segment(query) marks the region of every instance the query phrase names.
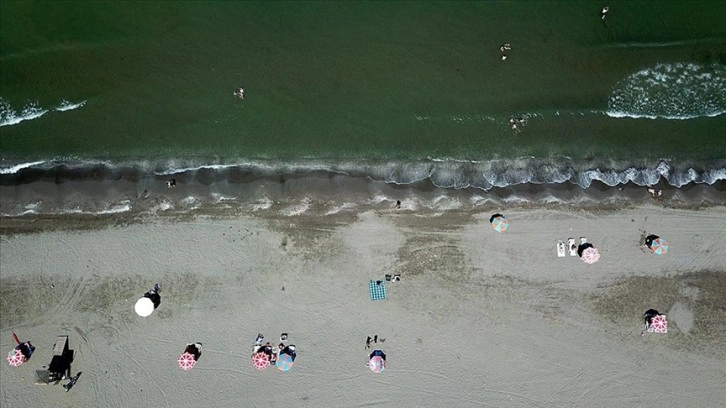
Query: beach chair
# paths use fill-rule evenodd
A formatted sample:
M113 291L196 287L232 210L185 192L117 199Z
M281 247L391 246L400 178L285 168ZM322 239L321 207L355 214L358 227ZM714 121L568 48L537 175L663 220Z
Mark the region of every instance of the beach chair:
M558 240L557 245L557 253L558 257L565 257L566 255L566 247L565 243L561 240Z
M59 335L54 346L52 359L47 369L43 370L36 370L36 384L44 384L57 383L66 378L70 377L71 364L73 360L74 352L73 350L69 349L69 339L67 335Z
M583 244L587 243L587 238L585 237L580 237L579 241L579 245L585 245Z
M568 240L567 247L569 251L569 255L572 256L577 256L577 247L575 243L575 239L573 238L569 238Z
M386 290L385 281L381 280L369 280L369 290L370 300L373 301L382 300L386 299Z

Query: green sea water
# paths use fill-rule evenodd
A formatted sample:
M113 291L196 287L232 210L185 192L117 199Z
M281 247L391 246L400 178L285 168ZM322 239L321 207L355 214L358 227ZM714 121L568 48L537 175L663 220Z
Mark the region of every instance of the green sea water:
M58 157L151 160L185 158L232 161L245 158L392 159L445 158L476 160L518 156L627 159L664 158L703 160L726 158L726 115L717 115L726 109L726 2L612 1L605 21L600 18L601 2L584 1L452 2L155 2L7 1L0 2L0 95L5 113L20 116L27 105L48 110L42 117L0 127L0 153L4 159L29 160ZM612 116L614 96L625 95L624 107L639 104L635 112ZM527 120L521 132L512 132L508 118L521 116ZM86 104L71 111L53 110L63 101ZM231 95L238 85L247 89L244 101ZM499 47L505 42L513 45L504 62ZM657 119L630 117L652 113Z

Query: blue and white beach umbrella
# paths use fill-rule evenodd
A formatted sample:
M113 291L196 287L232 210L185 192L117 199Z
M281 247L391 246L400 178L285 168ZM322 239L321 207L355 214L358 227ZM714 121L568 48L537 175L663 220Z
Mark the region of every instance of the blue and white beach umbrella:
M292 356L288 355L289 354L280 353L275 363L277 368L283 371L288 371L293 365L294 360Z
M653 241L650 247L650 248L652 252L658 255L662 255L668 252L668 242L661 238L658 238L654 240Z
M507 230L509 225L508 221L503 215L499 214L495 214L490 218L490 222L491 224L495 230L501 233Z

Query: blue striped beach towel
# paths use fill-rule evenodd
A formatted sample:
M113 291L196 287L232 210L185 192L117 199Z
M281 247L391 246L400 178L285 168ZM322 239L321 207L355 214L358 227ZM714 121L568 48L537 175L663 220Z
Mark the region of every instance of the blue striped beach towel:
M385 281L381 280L369 280L369 292L371 301L382 300L386 299L386 292Z

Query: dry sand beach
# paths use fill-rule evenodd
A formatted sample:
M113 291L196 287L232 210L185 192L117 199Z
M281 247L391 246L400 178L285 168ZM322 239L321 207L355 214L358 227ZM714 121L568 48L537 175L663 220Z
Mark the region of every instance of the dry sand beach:
M364 407L726 407L726 251L726 207L687 210L647 205L615 211L524 209L505 211L512 227L500 235L487 224L490 213L447 211L436 217L405 210L365 210L354 214L281 216L258 212L244 216L165 219L123 225L85 220L74 229L44 228L42 220L31 225L36 231L18 231L18 222L3 221L0 264L1 277L0 352L11 350L13 330L38 347L33 357L19 368L0 364L0 407ZM84 372L72 392L64 393L62 387L34 385L34 371L49 363L54 340L58 334L68 334L76 356L72 372ZM251 344L258 332L271 339L286 331L299 354L291 371L255 370L250 363ZM575 257L557 258L555 241L585 235L603 254L599 263L587 265ZM161 307L148 319L136 316L132 305L155 281L163 284ZM372 374L366 367L365 338L376 334L386 341L379 346L389 355L384 373ZM652 307L669 316L669 333L641 336L643 311ZM402 281L388 284L388 300L370 301L367 282L393 272L402 273ZM183 373L175 361L187 343L197 341L205 345L195 369ZM646 231L667 238L672 246L665 256L656 256L641 248Z

